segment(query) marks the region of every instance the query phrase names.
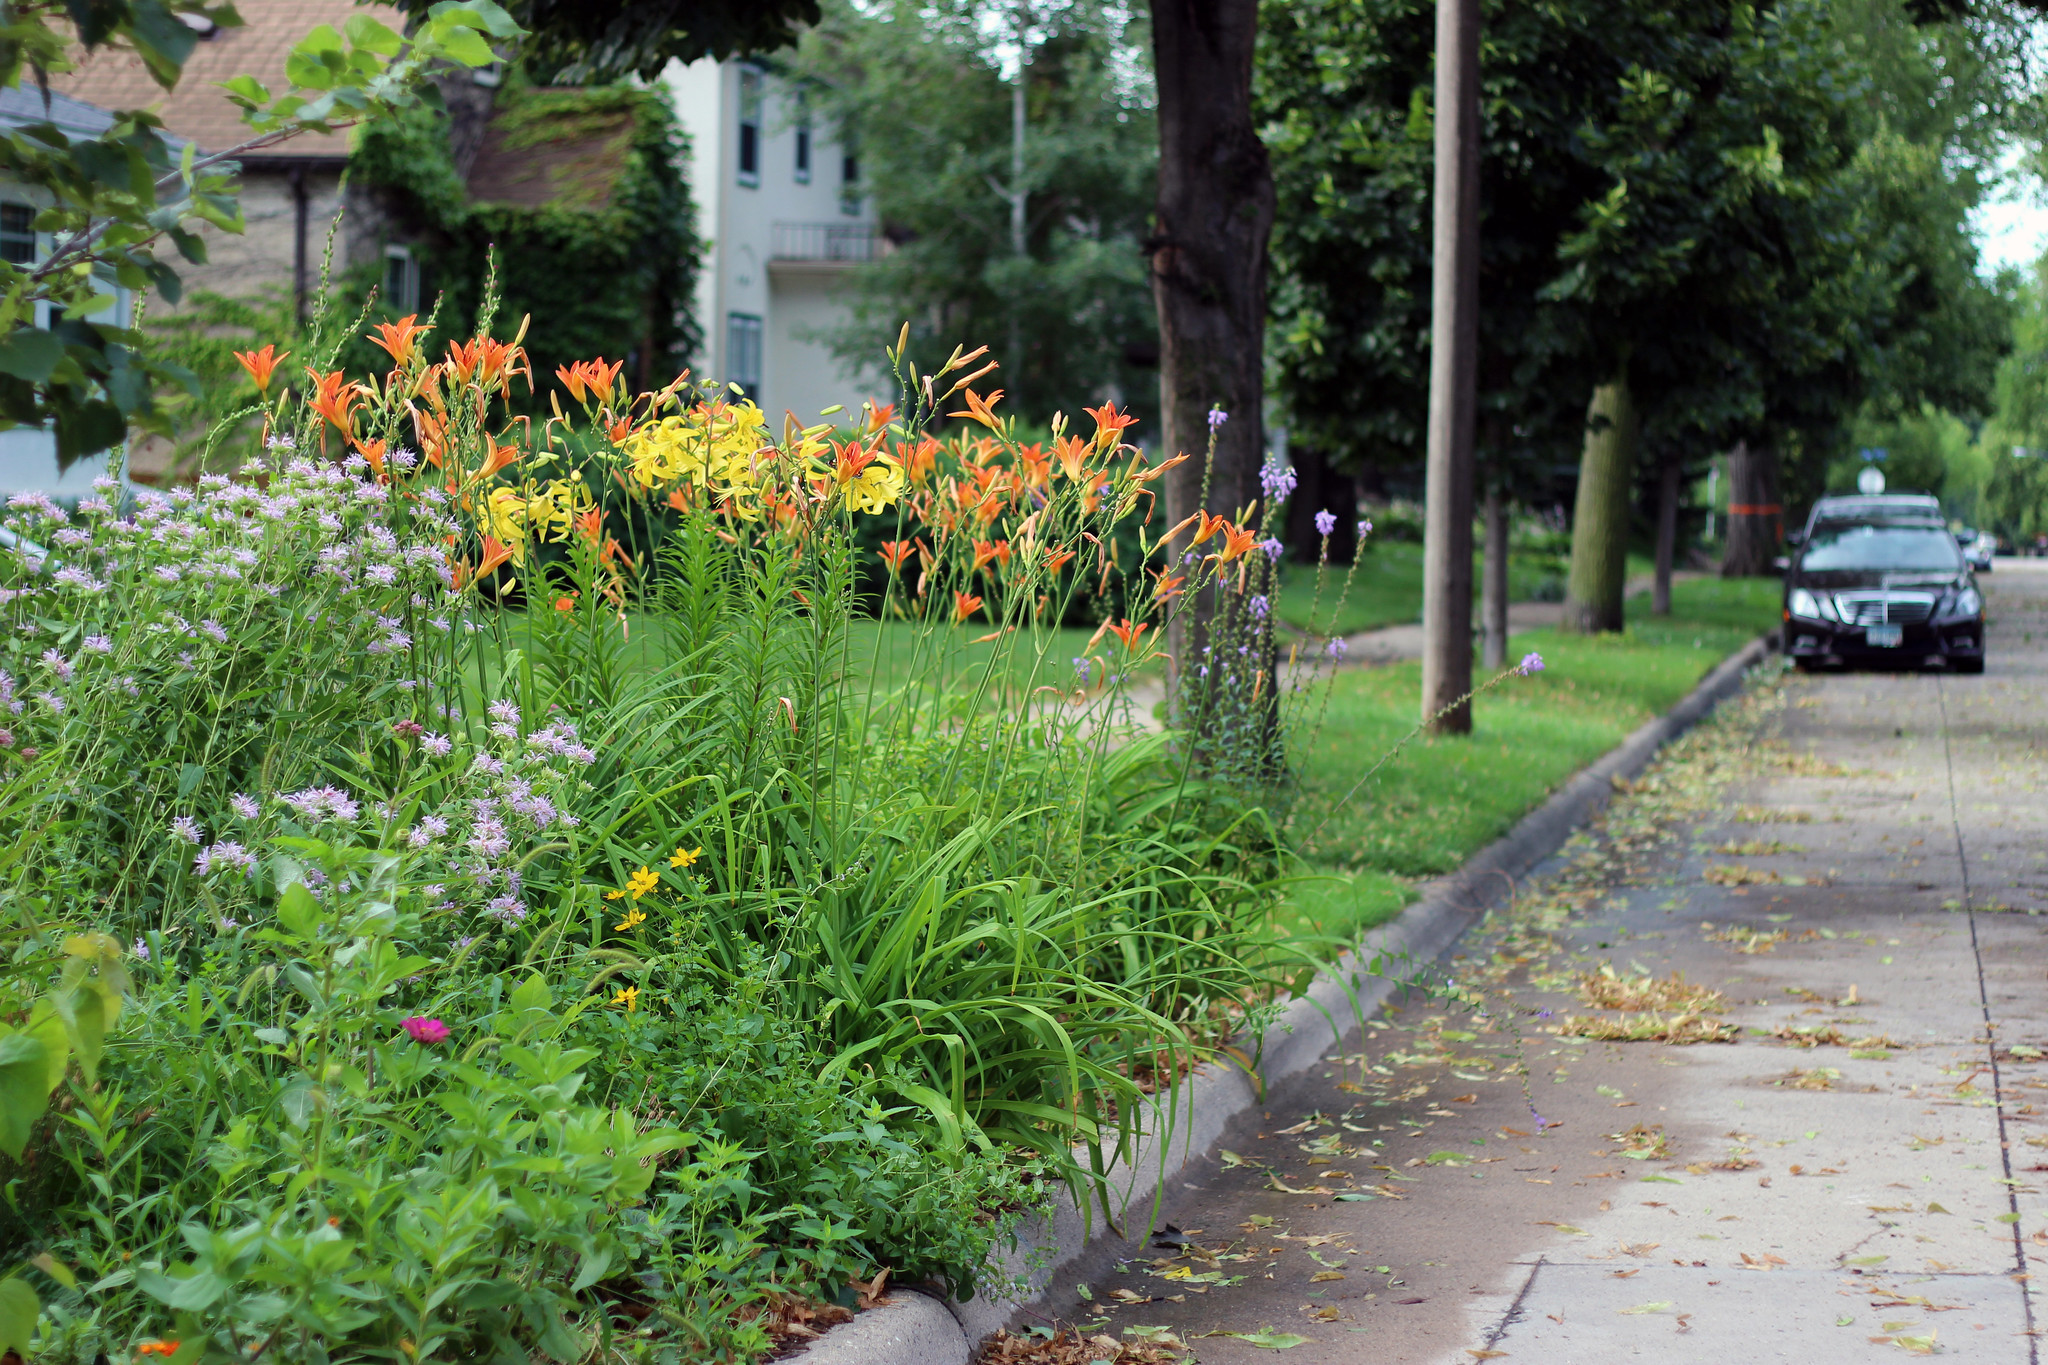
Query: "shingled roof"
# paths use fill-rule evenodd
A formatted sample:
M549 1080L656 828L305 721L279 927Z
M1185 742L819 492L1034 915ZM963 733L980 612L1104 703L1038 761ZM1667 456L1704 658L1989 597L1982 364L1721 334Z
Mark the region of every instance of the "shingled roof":
M512 124L502 113L488 126L467 180L471 196L476 202L532 208L550 204L592 210L605 209L623 173L635 130L634 113L623 109L585 112L546 131ZM545 93L575 93L564 88Z
M351 0L254 0L239 7L244 26L218 29L196 44L175 90L167 93L151 78L141 60L130 53L101 50L84 59L78 71L50 77L51 90L105 109L156 109L171 133L197 142L202 150L214 153L234 146L250 137L239 111L217 84L238 75L252 75L274 94L289 88L283 73L288 52L314 28L325 23L339 30L350 16L367 8L391 28L402 28L402 18L386 6L359 6ZM251 163L266 160L345 159L351 145L348 130L327 134L305 133L243 158Z

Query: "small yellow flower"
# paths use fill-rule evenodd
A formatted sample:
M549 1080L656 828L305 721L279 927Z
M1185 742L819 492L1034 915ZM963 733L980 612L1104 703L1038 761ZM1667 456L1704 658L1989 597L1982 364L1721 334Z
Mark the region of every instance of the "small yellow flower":
M615 1005L623 1005L627 1013L635 1011L639 992L637 987L628 987L620 990L613 997L611 1003Z
M701 847L694 849L686 850L679 846L669 861L670 867L680 869L689 867L697 861L702 851Z
M622 889L615 889L605 893L604 898L608 901L615 901L625 898L626 892Z
M618 932L628 932L647 920L646 914L638 909L634 908L628 911L620 923L614 927Z
M648 867L644 866L629 877L626 889L633 899L637 900L656 888L659 882L658 874L654 874Z

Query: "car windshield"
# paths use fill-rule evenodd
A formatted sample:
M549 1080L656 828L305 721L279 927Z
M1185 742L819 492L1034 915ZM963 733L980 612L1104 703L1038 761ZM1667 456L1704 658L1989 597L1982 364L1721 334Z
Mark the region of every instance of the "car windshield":
M1806 571L1845 570L1902 570L1953 571L1960 566L1955 540L1948 531L1928 526L1885 524L1823 524L1816 529L1802 557L1801 566Z

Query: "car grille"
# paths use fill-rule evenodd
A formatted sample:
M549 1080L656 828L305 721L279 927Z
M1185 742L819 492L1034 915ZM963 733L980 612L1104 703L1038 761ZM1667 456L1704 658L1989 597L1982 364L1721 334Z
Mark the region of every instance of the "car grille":
M1845 623L1863 626L1878 624L1915 624L1927 621L1932 616L1935 600L1934 595L1925 593L1888 591L1840 592L1834 597L1838 612Z

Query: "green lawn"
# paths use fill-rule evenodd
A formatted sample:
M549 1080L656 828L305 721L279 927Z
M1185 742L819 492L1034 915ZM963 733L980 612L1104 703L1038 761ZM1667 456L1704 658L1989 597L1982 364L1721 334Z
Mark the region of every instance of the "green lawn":
M1538 650L1547 664L1544 673L1503 683L1476 703L1474 735L1465 739L1417 739L1344 804L1337 804L1377 759L1415 725L1420 665L1412 663L1342 670L1333 685L1327 722L1301 761L1304 791L1294 821L1295 835L1311 863L1332 876L1298 886L1280 920L1283 930L1349 935L1389 918L1415 897L1409 880L1446 873L1508 829L1573 773L1617 744L1634 728L1675 703L1724 657L1776 624L1781 589L1774 580L1708 580L1676 583L1672 617L1652 618L1646 596L1630 600L1628 629L1620 636L1574 637L1547 630L1514 637L1511 657Z
M1384 626L1420 621L1422 606L1422 547L1414 542L1388 541L1371 546L1360 560L1347 595L1344 589L1345 566L1333 566L1323 572L1319 596L1316 568L1289 561L1284 565L1276 615L1291 626L1318 634L1351 634ZM1509 595L1513 602L1561 597L1567 565L1561 556L1517 548L1509 558ZM1653 566L1648 558L1631 554L1627 571L1631 576L1649 574ZM1473 580L1476 601L1482 568L1482 556L1475 551Z

